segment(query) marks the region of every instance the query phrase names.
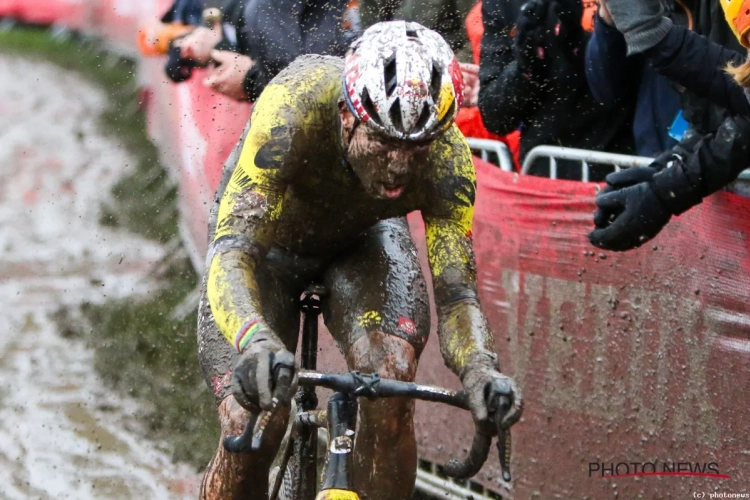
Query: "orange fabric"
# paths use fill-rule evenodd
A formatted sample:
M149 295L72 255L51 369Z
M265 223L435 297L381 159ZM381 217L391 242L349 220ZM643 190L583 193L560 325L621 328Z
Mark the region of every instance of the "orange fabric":
M465 21L468 37L472 48L473 60L475 64L479 64L481 47L481 42L484 31L482 19L482 5L481 1L475 4L468 14Z
M584 8L584 12L582 18L582 26L585 30L589 32L593 32L594 28L594 22L597 10L598 10L598 0L583 0Z
M504 136L498 136L488 131L485 127L478 107L464 107L460 109L455 121L459 129L466 137L496 140L505 143L511 152L516 168L519 166L520 142L520 132L516 131Z
M193 27L177 23L171 23L149 22L141 27L137 34L137 46L142 55L147 56L158 56L166 54L169 49L169 44L175 39L185 34L193 29Z

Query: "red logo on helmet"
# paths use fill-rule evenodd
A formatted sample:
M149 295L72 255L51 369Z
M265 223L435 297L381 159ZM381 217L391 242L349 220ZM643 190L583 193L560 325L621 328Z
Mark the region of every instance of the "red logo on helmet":
M415 96L419 98L426 98L429 94L429 90L427 84L421 80L417 79L410 79L405 82L403 86L399 90L399 95L404 96Z
M463 99L464 84L463 77L458 60L454 57L453 61L451 63L449 68L454 89L458 106L459 107L461 106Z

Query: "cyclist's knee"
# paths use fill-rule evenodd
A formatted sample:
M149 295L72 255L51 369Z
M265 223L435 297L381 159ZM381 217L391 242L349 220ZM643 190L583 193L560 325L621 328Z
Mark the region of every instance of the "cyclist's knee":
M405 381L413 381L416 375L417 363L417 355L413 346L407 341L401 338L381 332L371 332L355 341L347 355L349 365L352 369L367 373L378 373L381 377Z

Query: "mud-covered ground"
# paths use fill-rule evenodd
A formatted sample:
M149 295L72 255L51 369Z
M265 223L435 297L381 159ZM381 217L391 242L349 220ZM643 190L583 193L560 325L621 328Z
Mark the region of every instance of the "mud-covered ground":
M0 498L121 498L146 499L195 497L196 467L172 462L172 447L149 436L151 423L143 418L154 409L116 389L118 376L110 372L104 379L94 364L103 362L95 340L117 338L117 330L128 326L106 321L100 305L113 300L146 301L162 284L166 246L141 238L111 222L119 212L110 192L114 185L135 168L137 162L114 137L103 134L98 119L110 99L104 91L78 74L48 63L0 53L0 278ZM107 325L107 331L80 332L63 328L76 313L82 303L90 320L87 325ZM101 211L104 202L111 207L108 216ZM110 219L106 227L98 221Z

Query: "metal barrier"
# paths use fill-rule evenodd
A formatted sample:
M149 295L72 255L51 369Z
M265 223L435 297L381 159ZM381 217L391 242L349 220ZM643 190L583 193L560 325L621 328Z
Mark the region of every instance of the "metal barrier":
M488 139L470 138L466 138L470 148L474 154L479 153L478 156L483 160L498 166L504 171L510 172L514 171L514 166L511 153L507 146L502 142L495 140Z
M548 159L550 163L550 179L557 179L557 160L564 160L577 161L581 162L581 182L589 182L590 172L590 164L611 165L617 171L626 168L647 166L653 162L653 158L633 156L596 151L553 146L537 146L529 152L523 163L522 174L527 174L536 161L542 159Z
M624 168L648 166L653 162L653 158L626 155L579 149L554 146L536 146L526 157L523 163L522 174L528 174L534 162L540 159L548 159L550 163L550 179L557 179L557 160L581 161L581 182L589 182L589 164L612 165L616 172ZM736 180L727 186L725 190L750 198L750 168L741 173Z

